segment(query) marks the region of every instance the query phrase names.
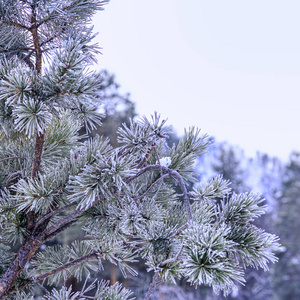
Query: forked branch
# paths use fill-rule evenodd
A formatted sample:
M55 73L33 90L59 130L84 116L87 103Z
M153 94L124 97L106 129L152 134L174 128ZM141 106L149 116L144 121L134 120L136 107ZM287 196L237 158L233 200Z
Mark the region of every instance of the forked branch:
M183 194L183 198L185 203L188 214L189 223L193 222L192 221L192 212L191 210L189 197L187 189L183 179L181 175L176 171L160 165L159 164L157 165L151 165L147 166L139 171L138 173L130 177L128 177L123 181L128 184L133 181L142 175L148 172L153 171L161 171L163 175L164 174L168 174L171 178L176 179L176 181L179 185Z

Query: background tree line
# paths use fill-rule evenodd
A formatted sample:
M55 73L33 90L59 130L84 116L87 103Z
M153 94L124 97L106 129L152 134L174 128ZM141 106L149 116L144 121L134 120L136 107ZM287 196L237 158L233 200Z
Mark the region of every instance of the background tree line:
M254 269L247 269L246 276L248 283L244 286L240 285L237 293L227 296L226 299L253 299L257 300L276 299L280 300L287 299L300 299L300 293L299 281L300 277L300 179L300 152L292 152L288 162L283 162L275 157L271 157L267 154L257 152L256 157L246 157L242 149L227 142L217 142L211 136L212 144L206 154L199 157L197 165L200 180L208 181L218 174L223 174L223 178L230 181L232 189L238 193L254 191L261 193L268 207L268 213L258 220L259 226L280 236L283 247L281 252L277 254L280 259L278 263L271 267L271 272ZM107 79L102 87L103 109L106 115L101 126L94 132L109 137L114 145L118 145L115 137L111 135L115 128L137 116L134 103L130 98L130 94L122 95L119 90L120 85L116 81L115 76L105 70L103 73ZM178 287L170 286L162 286L157 292L158 299L193 299L200 295L201 299L223 299L223 295L214 295L210 289L203 287L195 290L182 281ZM150 277L145 273L141 281L132 287L142 297L144 291L139 283L146 281L150 282ZM112 269L106 276L114 281L122 278L116 269ZM168 144L176 143L180 138L174 132Z

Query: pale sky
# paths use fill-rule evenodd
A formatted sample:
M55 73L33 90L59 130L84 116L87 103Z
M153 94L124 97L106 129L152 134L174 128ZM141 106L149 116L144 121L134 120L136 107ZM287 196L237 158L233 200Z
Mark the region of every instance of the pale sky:
M247 155L254 156L257 150L286 160L292 150L300 150L300 17L300 0L150 0L111 0L102 12L98 13L94 21L95 31L99 32L97 40L102 48L102 54L98 60L99 69L105 68L116 75L117 80L122 86L122 92L129 92L139 114L149 116L155 111L159 112L163 118L168 118L168 123L174 127L178 134L182 134L184 128L195 126L219 141L227 141L244 149Z

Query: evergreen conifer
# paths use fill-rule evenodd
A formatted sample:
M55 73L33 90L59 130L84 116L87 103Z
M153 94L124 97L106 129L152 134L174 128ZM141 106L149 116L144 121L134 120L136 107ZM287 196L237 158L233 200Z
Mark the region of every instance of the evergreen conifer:
M88 131L101 123L99 90L103 79L100 73L89 71L88 66L94 62L99 49L93 42L94 35L90 26L92 16L109 1L101 0L0 0L0 192L0 276L0 298L15 299L29 299L34 296L36 285L44 291L43 299L132 299L132 293L119 283L112 285L104 281L87 283L89 277L101 270L103 260L118 266L125 277L129 273L135 275L134 261L143 260L148 270L154 272L153 281L144 299L149 299L159 281L175 282L181 277L194 286L209 285L216 292L222 291L226 294L239 282L244 282L244 268L248 266L268 269L268 263L277 261L274 253L279 247L278 238L255 226L252 222L267 211L260 196L253 193L233 194L229 187L229 182L218 176L207 183L198 184L192 191L188 191L189 183L196 180L195 160L208 149L209 141L197 129L189 128L176 146L167 147L169 128L156 112L150 120L145 117L118 128L118 147L112 147L107 139L98 136L84 141L79 132L84 125ZM85 234L84 238L66 246L58 245L50 246L49 242L74 224L80 224ZM75 292L63 285L70 275L86 282L81 291ZM224 199L215 203L215 197Z

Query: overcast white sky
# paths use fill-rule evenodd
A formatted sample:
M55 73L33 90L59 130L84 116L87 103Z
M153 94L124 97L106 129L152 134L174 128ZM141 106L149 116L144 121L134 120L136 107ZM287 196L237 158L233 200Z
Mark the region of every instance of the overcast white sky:
M292 150L300 150L300 11L300 0L295 0L160 0L113 0L94 18L95 31L99 32L97 39L103 49L98 61L99 69L105 68L114 73L124 92L131 92L131 98L137 105L138 114L149 116L156 110L171 123L179 134L183 133L183 128L195 125L219 141L225 140L244 149L247 155L253 156L257 150L286 160Z

